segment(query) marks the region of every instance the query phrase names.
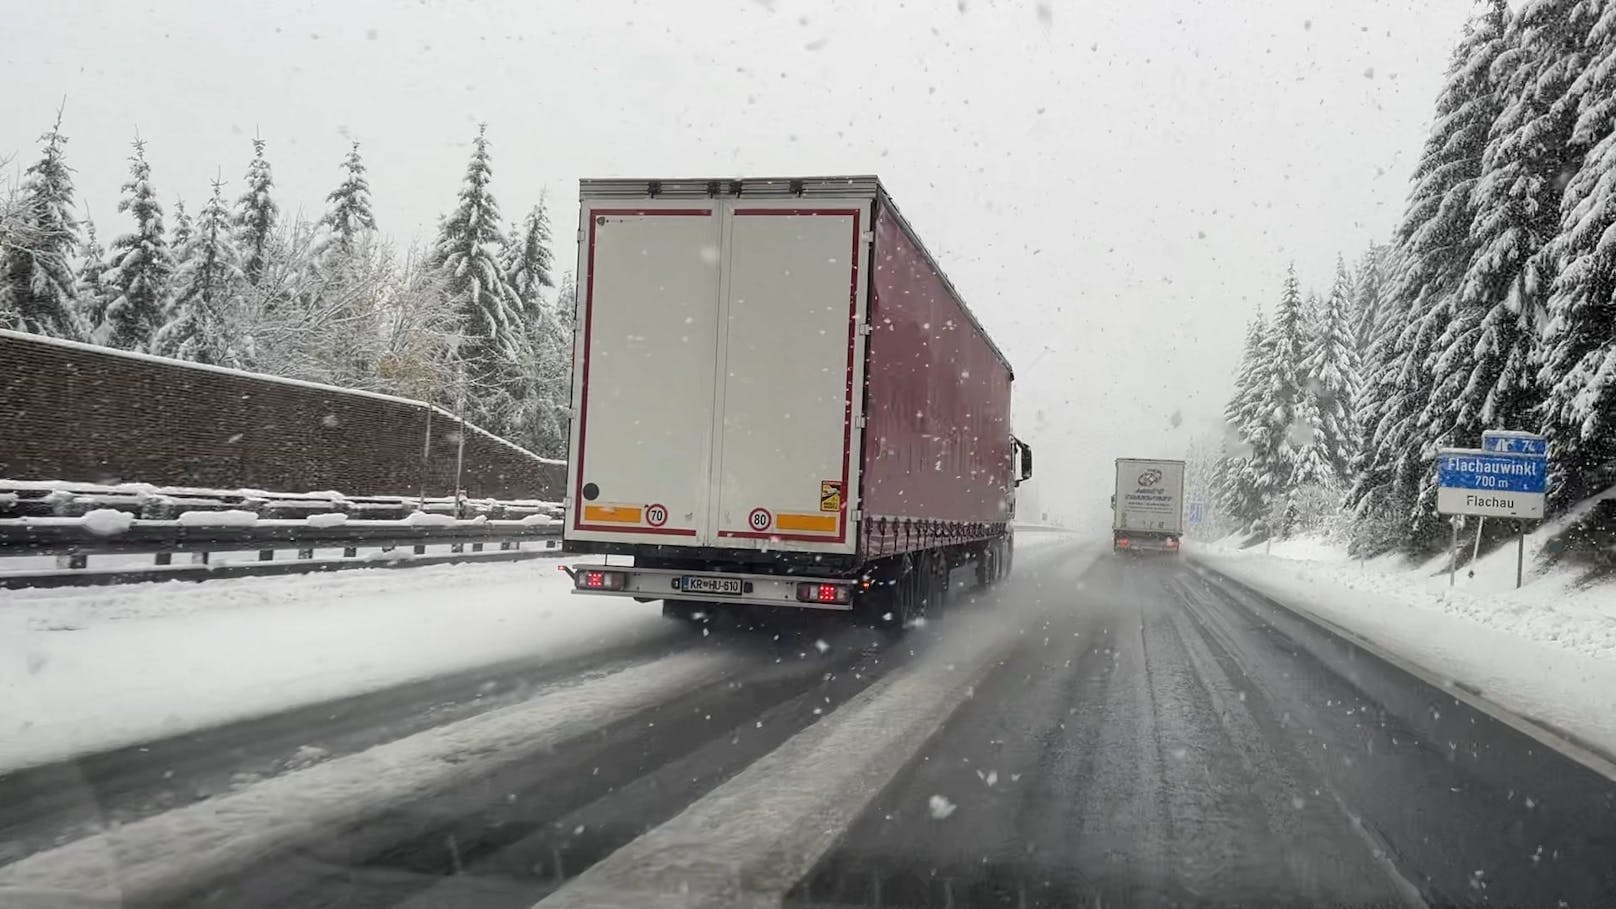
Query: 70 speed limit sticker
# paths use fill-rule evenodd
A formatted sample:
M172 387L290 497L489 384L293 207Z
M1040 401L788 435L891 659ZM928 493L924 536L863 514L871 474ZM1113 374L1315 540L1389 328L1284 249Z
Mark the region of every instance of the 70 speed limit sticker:
M668 510L663 504L652 504L646 507L644 514L645 522L652 527L660 527L664 525L668 518Z

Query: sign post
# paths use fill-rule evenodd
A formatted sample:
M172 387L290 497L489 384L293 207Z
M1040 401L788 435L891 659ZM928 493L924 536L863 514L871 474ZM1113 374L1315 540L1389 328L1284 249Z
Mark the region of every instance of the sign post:
M1463 521L1463 517L1455 514L1450 520L1452 531L1452 539L1450 549L1450 587L1455 586L1456 570L1459 548L1459 534Z
M1547 478L1547 441L1542 435L1506 430L1489 430L1483 432L1481 449L1440 449L1436 458L1438 475L1437 508L1439 513L1453 516L1470 515L1515 518L1517 532L1517 589L1522 585L1524 564L1524 519L1543 518ZM1450 587L1456 573L1458 539L1456 522L1453 554L1450 560ZM1481 530L1478 526L1476 549L1478 554ZM1471 574L1475 558L1473 552Z
M1523 581L1524 545L1524 524L1520 521L1516 521L1516 528L1518 541L1517 560L1517 568L1516 589L1521 589Z

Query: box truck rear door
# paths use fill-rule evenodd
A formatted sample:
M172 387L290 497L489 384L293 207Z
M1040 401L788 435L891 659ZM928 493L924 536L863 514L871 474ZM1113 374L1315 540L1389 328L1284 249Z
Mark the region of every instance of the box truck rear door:
M852 552L858 465L854 428L862 402L864 335L858 331L865 303L864 231L869 230L870 200L836 201L817 199L774 202L734 201L729 218L724 300L719 335L724 367L719 382L717 492L712 521L720 544L831 552Z
M584 208L580 251L584 269L579 317L583 337L575 353L576 403L569 538L696 545L709 537L710 499L722 216L709 200L668 207L630 207L601 202Z

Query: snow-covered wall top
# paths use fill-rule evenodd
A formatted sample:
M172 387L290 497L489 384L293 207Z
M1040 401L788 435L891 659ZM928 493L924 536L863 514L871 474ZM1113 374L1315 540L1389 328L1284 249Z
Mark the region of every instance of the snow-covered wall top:
M355 495L395 493L425 487L429 495L451 495L460 421L443 409L415 400L187 362L0 330L0 447L0 476L97 482L131 481L180 486L249 486L297 491L339 489ZM485 497L555 499L564 480L564 463L538 456L468 423L462 484L468 494Z

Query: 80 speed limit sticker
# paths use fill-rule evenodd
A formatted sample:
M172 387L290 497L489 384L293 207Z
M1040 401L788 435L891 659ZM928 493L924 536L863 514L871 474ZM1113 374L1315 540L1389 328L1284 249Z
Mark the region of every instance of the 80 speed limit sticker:
M759 507L752 510L748 517L748 525L753 531L761 532L768 530L772 524L772 515L770 511L764 508Z

